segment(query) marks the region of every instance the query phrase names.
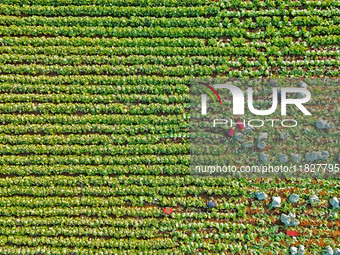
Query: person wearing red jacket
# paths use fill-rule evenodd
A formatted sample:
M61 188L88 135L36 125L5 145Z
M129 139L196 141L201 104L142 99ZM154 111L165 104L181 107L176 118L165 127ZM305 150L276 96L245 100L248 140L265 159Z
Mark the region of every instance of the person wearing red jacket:
M231 137L233 136L235 131L235 127L231 127L228 133L228 136Z

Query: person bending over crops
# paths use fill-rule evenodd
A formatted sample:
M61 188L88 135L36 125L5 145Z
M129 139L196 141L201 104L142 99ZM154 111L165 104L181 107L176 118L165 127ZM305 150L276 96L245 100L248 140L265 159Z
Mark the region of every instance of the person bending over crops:
M212 197L210 197L206 204L207 204L207 208L210 209L214 208L218 205L217 204L216 200Z

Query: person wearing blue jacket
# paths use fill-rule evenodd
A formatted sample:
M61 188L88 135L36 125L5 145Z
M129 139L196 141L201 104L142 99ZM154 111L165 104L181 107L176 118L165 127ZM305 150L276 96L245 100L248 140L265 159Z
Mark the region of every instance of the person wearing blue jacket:
M216 200L212 197L210 197L207 203L205 204L207 204L207 208L210 209L214 208L218 205L217 204Z

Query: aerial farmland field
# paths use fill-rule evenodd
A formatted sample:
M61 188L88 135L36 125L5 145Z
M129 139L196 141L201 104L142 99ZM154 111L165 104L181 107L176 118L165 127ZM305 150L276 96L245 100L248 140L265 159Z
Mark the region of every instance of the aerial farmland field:
M219 0L0 0L0 254L84 254L295 254L340 255L340 154L339 150L340 90L340 4L339 0L309 1L268 0L263 1Z

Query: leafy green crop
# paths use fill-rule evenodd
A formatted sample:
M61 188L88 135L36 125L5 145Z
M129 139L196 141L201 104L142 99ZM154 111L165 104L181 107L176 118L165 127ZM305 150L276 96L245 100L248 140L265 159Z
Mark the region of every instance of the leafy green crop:
M170 0L0 0L0 254L239 254L289 254L289 247L303 244L310 254L321 254L327 245L340 248L339 228L340 224L339 209L333 209L328 200L340 196L339 179L292 179L196 178L190 175L190 118L197 117L190 112L190 84L193 79L256 77L307 78L339 77L340 55L340 2L336 0L310 1ZM290 137L283 141L279 141L279 132L269 132L269 149L265 152L274 158L283 150L287 155L291 153L307 153L311 142L318 143L318 148L330 152L329 162L339 162L338 99L339 87L337 83L327 87L323 84L311 84L323 101L312 100L312 106L335 123L336 128L329 130L315 128L315 119L309 119L307 127L300 127L289 133ZM232 150L248 163L257 164L259 149L244 149L235 139L230 139L224 149ZM281 225L280 214L294 211L301 224L294 228ZM218 206L209 212L205 210L206 201L211 195L218 201ZM271 196L279 196L282 200L281 208L272 208ZM307 199L312 193L320 197L320 203L311 206ZM269 198L258 202L254 194L259 191L265 191ZM292 193L300 195L300 201L294 204L287 200ZM296 240L286 235L286 231L293 229L300 233ZM268 100L256 102L255 107L269 108ZM229 153L225 159L239 165L241 160L232 158ZM174 209L168 216L163 213L165 206ZM273 144L278 144L283 147L275 150Z

